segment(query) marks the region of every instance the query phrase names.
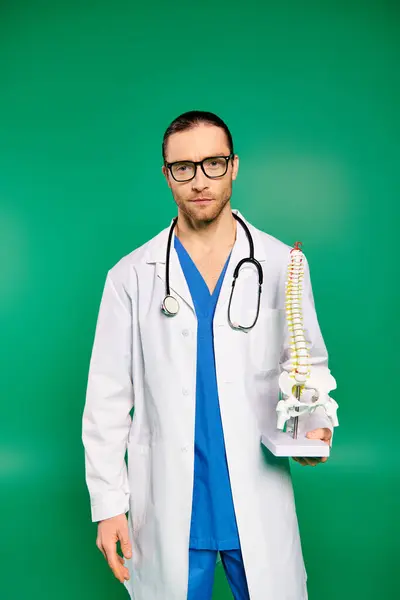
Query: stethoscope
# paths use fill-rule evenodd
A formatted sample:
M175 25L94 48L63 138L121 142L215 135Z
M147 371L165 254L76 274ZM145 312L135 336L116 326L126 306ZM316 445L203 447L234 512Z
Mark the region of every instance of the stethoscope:
M231 327L238 330L247 331L253 328L257 321L259 314L261 296L263 280L263 273L261 265L254 256L254 243L249 229L244 221L234 213L232 213L235 219L240 223L244 230L248 239L250 255L240 260L235 269L233 275L233 279L228 308L228 320ZM231 321L230 311L231 309L231 303L236 282L240 268L247 262L253 264L257 268L258 274L258 293L256 317L251 326L242 326ZM170 255L173 231L179 217L175 217L170 228L167 245L166 254L165 285L165 297L162 304L161 309L164 314L169 317L176 316L179 311L179 303L177 299L170 294L170 285L169 281L170 269Z

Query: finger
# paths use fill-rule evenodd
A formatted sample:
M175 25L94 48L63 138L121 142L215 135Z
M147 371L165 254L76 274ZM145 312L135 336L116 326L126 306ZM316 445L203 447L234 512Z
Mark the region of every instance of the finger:
M325 435L324 429L322 428L318 428L311 431L307 432L306 437L312 439L323 439L323 438Z
M124 557L123 557L118 554L117 553L118 559L123 567L123 571L124 579L129 580L130 578L129 570L124 566L125 561Z
M118 532L118 538L119 536L121 550L125 558L131 558L132 556L132 550L129 538L128 527L126 523L126 527L125 527Z
M305 458L305 459L308 465L312 466L316 466L319 462L319 459L317 458L307 458L309 457Z
M106 560L107 558L101 542L99 538L97 539L96 540L96 545L99 550L100 550Z
M113 573L119 580L120 578L120 567L118 559L118 555L115 549L115 545L114 544L107 546L104 548L106 556L107 562Z
M319 439L329 444L332 437L332 431L328 428L317 428L317 429L310 431L306 434L306 437L310 439Z
M118 556L114 542L112 544L104 548L106 555L107 561L115 577L123 584L125 578L129 578L129 573L128 569L121 564L118 559Z
M307 462L306 462L305 458L301 457L293 457L296 462L297 462L303 466L307 466Z

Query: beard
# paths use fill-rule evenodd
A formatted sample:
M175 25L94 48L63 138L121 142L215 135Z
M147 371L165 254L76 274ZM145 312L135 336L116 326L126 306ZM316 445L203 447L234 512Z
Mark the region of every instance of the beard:
M232 183L231 185L217 195L219 196L208 194L198 194L199 197L204 197L211 200L210 203L204 204L198 204L191 201L191 199L184 198L174 195L175 202L182 213L190 220L196 223L202 223L206 224L211 222L218 218L221 213L230 200L232 191ZM191 198L195 197L194 193Z

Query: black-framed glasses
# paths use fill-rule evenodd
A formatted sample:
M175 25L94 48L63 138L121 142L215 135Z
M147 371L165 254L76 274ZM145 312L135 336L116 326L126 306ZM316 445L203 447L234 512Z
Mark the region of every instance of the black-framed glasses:
M231 153L227 156L216 156L204 158L202 161L178 161L170 163L165 162L165 166L169 169L173 178L178 182L187 182L194 178L196 175L198 165L200 165L203 172L209 179L217 178L225 175L227 171L229 160L235 155Z

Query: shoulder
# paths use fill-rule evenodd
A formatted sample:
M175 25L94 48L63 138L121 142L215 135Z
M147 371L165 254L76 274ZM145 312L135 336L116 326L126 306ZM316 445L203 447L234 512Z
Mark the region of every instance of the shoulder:
M112 280L114 282L124 282L128 285L141 266L151 261L152 256L157 254L163 247L163 243L169 230L169 227L159 232L152 238L126 255L124 255L113 265L108 269L108 275Z
M279 263L282 267L286 268L288 263L290 260L290 254L295 244L298 240L293 240L293 244L290 245L276 237L253 225L249 225L253 234L258 240L259 246L265 254L266 258L272 260L276 263ZM307 257L303 251L304 260L307 265Z
M260 253L264 256L266 260L272 260L279 263L282 262L286 264L289 258L292 247L278 238L256 226L250 223L248 223L250 231L255 241L255 246L258 247Z
M253 229L256 231L259 238L264 247L265 248L278 254L278 255L287 256L287 253L290 252L291 248L292 247L278 238L258 228L253 226Z

